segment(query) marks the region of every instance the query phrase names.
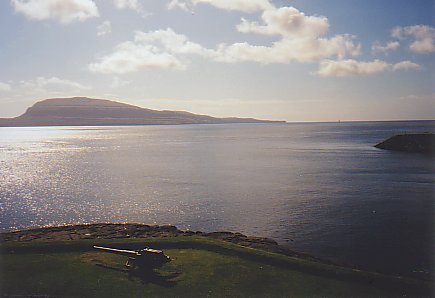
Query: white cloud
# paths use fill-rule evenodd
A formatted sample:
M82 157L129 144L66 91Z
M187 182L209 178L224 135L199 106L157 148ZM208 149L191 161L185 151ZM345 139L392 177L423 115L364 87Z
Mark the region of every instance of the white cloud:
M392 70L392 71L405 70L413 69L414 70L420 69L420 66L410 61L404 61L394 64L390 64L384 61L378 60L371 61L367 62L358 61L351 59L341 60L336 61L330 60L325 60L320 63L319 68L317 72L318 75L325 77L333 76L337 77L365 75L365 76Z
M167 8L170 10L177 8L177 7L187 12L193 12L192 7L192 5L182 1L178 0L172 0L172 1L168 3Z
M193 6L200 4L208 4L221 9L233 11L240 11L249 13L257 11L262 11L275 8L274 7L269 0L187 0L185 1L173 0L168 4L168 8L171 9L178 7L186 11L191 11Z
M237 26L238 31L247 33L248 32L271 35L277 35L295 38L307 38L318 37L324 34L328 31L329 27L328 18L321 16L307 16L294 7L280 7L282 8L268 10L264 11L261 17L265 25L260 25L256 22L249 22L242 18L242 23Z
M397 49L400 47L400 43L397 41L391 41L384 45L380 44L379 42L375 42L372 46L372 52L375 53L382 53L386 54L390 51L392 51Z
M413 40L409 46L410 50L415 53L424 54L431 53L435 52L435 28L425 25L413 25L415 26L401 27L395 27L392 31L392 37L399 39L411 38Z
M413 62L406 60L408 61L404 61L394 64L392 67L392 68L394 71L399 70L420 70L421 68L421 66L420 65Z
M9 91L11 90L11 86L10 85L6 83L0 82L0 92L5 91Z
M337 35L331 38L324 37L329 28L329 23L327 17L317 16L308 16L293 7L283 7L276 9L265 10L261 16L263 24L256 22L251 22L244 19L237 27L238 31L245 33L254 33L268 35L277 35L282 38L274 43L270 46L259 46L246 43L237 43L230 45L221 44L218 49L219 55L215 60L228 62L251 61L263 63L288 63L292 61L305 62L316 62L322 59L335 56L341 59L347 55L356 56L360 54L360 45L355 45L353 41L355 37L348 35Z
M230 63L245 62L255 62L264 64L277 63L285 64L294 61L306 63L316 63L324 59L333 58L343 59L348 56L356 56L360 54L360 45L354 43L354 37L350 35L338 35L331 37L325 37L329 27L328 18L321 16L308 16L293 7L283 7L278 9L272 8L263 12L261 16L262 24L242 19L242 23L236 27L240 32L270 35L276 35L280 38L269 45L254 45L244 42L229 44L221 43L214 49L209 49L191 41L184 35L175 33L172 29L160 30L148 32L135 31L134 40L121 43L110 53L99 58L97 62L88 65L89 70L96 73L113 74L123 74L148 69L186 69L185 55L198 55L214 61ZM179 5L179 1L171 1L172 5ZM234 3L246 3L235 1Z
M318 75L326 77L327 76L334 76L339 77L355 75L369 75L388 70L390 65L384 61L376 60L369 62L362 62L351 59L346 60L341 60L337 61L329 60L322 61L319 66Z
M108 74L122 74L149 69L184 69L186 66L179 55L186 54L195 54L204 56L211 55L213 52L204 48L198 44L189 41L187 37L183 35L175 33L171 28L166 30L159 30L146 33L140 31L136 31L134 41L130 41L124 42L118 45L111 54L101 57L98 62L89 65L89 70L93 72Z
M66 87L85 90L83 89L90 89L90 87L81 84L74 81L63 79L56 77L47 78L43 77L38 77L34 80L26 81L22 81L22 83L24 87L33 88L39 88L39 89L43 88L47 86L53 86Z
M334 56L342 58L348 54L355 56L359 54L359 46L355 46L350 36L340 35L329 39L325 38L311 39L283 39L272 44L272 46L258 46L245 43L237 43L230 45L220 45L218 51L219 55L216 56L215 60L225 62L236 63L234 62L251 61L265 64L276 63L289 63L293 61L308 63L317 62L323 59Z
M114 5L119 9L130 9L135 11L139 13L142 17L146 18L147 17L152 14L145 11L141 3L137 0L113 0Z
M193 4L204 3L209 4L218 8L229 10L233 10L247 12L261 11L264 10L273 9L274 7L269 0L193 0Z
M116 7L120 9L124 9L126 8L138 11L142 10L142 7L138 0L113 0L114 3Z
M402 27L396 27L391 30L391 37L396 38L394 39L399 39L399 40L403 39L402 33L403 31Z
M99 36L103 36L108 34L111 33L111 25L110 21L105 21L98 26L97 27L97 35Z
M195 54L204 56L208 56L213 55L213 51L207 49L196 43L189 41L185 35L175 33L172 29L169 28L165 30L159 30L146 33L140 31L136 31L135 38L135 42L145 44L156 43L160 44L165 50L172 53L181 54Z
M83 21L89 18L98 17L99 15L98 9L94 1L88 0L30 0L26 1L22 0L11 0L12 3L16 12L24 14L28 19L40 21L52 19L64 24L71 23L77 21Z
M335 57L341 59L347 56L357 56L360 52L360 45L354 44L354 37L349 35L337 35L330 38L324 37L330 26L326 17L307 16L293 7L286 7L264 11L262 15L263 25L242 20L241 24L237 27L239 31L270 35L278 35L280 39L267 46L250 44L245 42L230 44L219 44L216 49L208 49L196 43L192 42L184 35L176 33L171 29L146 32L136 31L134 40L121 43L109 54L99 58L99 61L88 66L91 72L123 74L146 69L184 69L186 65L183 55L198 55L219 62L233 63L242 62L254 62L266 64L275 63L289 63L293 61L308 63L318 62L324 59Z
M99 62L90 64L88 69L93 72L107 74L122 74L140 71L140 70L153 69L161 69L170 68L181 69L184 65L175 56L168 53L160 52L156 47L149 45L144 45L136 44L133 42L124 42L116 47L113 53L101 58Z

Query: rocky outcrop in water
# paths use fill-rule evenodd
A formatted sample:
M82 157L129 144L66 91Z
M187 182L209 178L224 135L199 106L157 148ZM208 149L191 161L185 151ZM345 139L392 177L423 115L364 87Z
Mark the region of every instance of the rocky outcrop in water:
M377 148L387 150L419 153L428 154L434 156L435 154L435 134L429 133L425 133L421 134L410 134L396 135L374 146Z

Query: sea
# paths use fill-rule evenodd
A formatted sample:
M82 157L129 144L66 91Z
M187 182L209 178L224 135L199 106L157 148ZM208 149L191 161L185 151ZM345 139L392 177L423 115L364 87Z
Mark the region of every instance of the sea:
M367 122L199 125L72 127L38 127L0 128L0 232L44 226L104 222L132 222L150 224L171 224L185 230L240 232L251 236L268 237L295 250L337 263L378 272L428 278L434 275L435 235L435 159L425 155L387 151L372 146L396 134L435 132L435 121L408 121L404 122Z

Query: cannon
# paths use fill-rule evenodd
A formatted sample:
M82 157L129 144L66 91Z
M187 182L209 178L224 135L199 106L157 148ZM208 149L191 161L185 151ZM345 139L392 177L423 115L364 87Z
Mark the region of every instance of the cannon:
M128 257L124 267L129 268L141 268L141 269L158 267L170 261L170 257L166 255L160 250L153 249L146 247L142 249L134 250L121 249L113 248L98 246L94 245L93 248L106 252L121 255Z

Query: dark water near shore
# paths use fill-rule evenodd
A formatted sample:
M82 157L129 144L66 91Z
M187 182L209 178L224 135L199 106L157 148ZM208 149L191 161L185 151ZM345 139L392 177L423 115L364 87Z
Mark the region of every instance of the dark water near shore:
M435 122L368 122L364 123L338 123L251 125L201 125L171 126L17 128L0 128L0 231L6 231L38 226L93 222L124 221L157 224L175 224L179 228L205 231L222 230L239 231L246 234L273 238L296 249L316 256L373 270L423 276L428 277L434 266L435 160L423 155L390 152L376 149L373 145L395 134L430 131L435 131Z

